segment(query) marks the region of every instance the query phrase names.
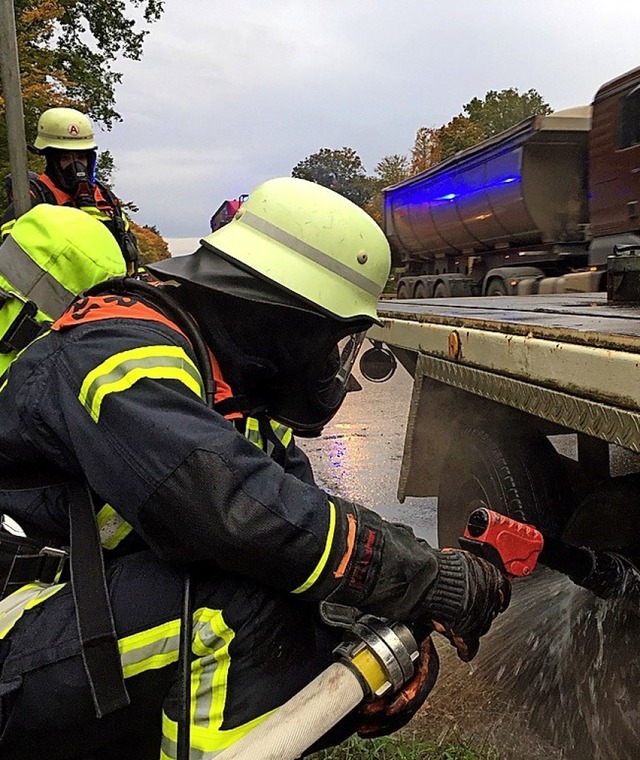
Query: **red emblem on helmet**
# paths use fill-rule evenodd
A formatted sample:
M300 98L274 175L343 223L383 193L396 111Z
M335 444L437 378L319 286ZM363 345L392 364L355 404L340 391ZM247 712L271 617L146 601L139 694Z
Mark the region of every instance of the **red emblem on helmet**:
M79 130L75 124L71 124L68 128L68 131L70 135L77 135L79 134Z

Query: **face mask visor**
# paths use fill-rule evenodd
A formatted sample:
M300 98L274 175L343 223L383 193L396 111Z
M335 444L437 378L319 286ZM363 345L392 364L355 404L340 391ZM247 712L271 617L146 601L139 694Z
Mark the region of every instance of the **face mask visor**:
M349 389L349 379L357 358L366 336L367 330L359 332L342 339L338 344L339 358L339 366L335 378L345 394Z

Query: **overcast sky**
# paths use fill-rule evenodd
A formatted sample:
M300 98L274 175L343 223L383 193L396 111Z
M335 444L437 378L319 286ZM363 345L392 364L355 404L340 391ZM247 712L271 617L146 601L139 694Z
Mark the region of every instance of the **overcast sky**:
M464 104L491 89L517 87L521 93L534 87L555 110L590 103L599 85L640 64L640 0L320 0L165 0L165 14L150 30L141 62L119 61L116 68L125 74L117 92L116 107L124 119L109 132L98 133L99 148L112 151L117 168L114 178L117 194L138 204L137 223L156 225L176 253L191 251L195 240L208 233L209 218L224 199L236 197L272 176L289 176L296 163L322 148L352 147L360 156L369 175L384 155L410 152L418 127L442 125L461 111Z

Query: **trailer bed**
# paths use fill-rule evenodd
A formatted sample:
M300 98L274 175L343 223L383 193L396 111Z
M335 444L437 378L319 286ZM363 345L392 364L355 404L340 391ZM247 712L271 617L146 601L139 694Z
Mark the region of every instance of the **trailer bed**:
M640 308L607 304L604 293L545 296L395 301L384 301L379 304L379 313L384 326L371 329L370 337L394 348L417 353L416 378L420 375L521 410L562 426L640 452Z
M395 319L425 322L455 324L462 327L473 327L515 334L530 334L542 337L592 345L622 347L632 351L640 352L640 308L631 306L608 305L605 293L582 293L541 296L498 297L383 301L378 308L384 322Z

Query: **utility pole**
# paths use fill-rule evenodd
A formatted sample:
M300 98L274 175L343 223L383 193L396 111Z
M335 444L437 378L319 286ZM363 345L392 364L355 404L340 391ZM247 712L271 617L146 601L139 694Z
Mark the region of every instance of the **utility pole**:
M0 0L0 28L3 32L0 36L0 67L5 105L5 113L12 180L14 204L16 218L30 209L31 205L29 189L27 156L22 99L15 19L14 0Z

